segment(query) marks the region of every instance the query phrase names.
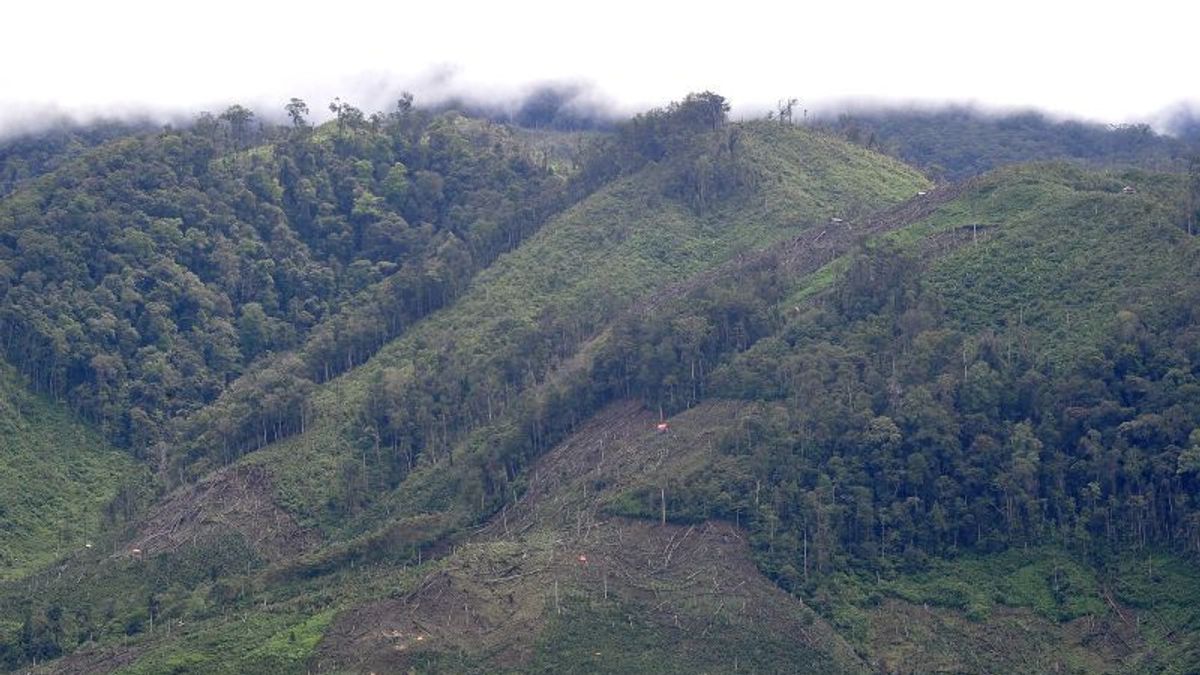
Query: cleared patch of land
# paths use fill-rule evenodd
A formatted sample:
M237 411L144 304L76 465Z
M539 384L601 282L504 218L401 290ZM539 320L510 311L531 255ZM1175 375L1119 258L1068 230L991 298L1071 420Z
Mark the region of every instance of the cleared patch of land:
M716 430L736 413L736 404L706 404L671 419L669 433L656 430L657 417L632 403L618 403L604 410L540 460L531 472L529 489L515 505L496 516L412 590L398 597L362 605L338 616L314 657L316 667L368 672L400 671L412 667L484 669L485 662L523 671L558 665L620 673L627 668L657 672L687 672L766 668L796 659L812 664L811 672L865 671L854 651L805 605L764 578L754 566L745 537L731 524L716 522L687 526L606 516L604 504L630 485L675 471L712 449ZM628 650L629 633L648 643L649 651Z

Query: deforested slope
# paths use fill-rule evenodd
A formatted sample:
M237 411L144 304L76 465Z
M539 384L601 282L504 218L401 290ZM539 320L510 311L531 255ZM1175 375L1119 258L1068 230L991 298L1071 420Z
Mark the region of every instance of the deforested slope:
M863 213L909 197L928 184L907 167L815 132L758 123L736 128L739 140L733 163L755 173L747 185L701 212L671 194L671 185L678 179L679 163L667 160L621 178L546 225L535 237L482 274L454 307L430 317L355 371L330 383L313 397L313 422L308 432L254 458L277 473L282 497L308 518L323 520L371 499L371 492L404 479L411 467L450 461L455 446L472 429L499 420L524 390L540 382L552 368L570 358L580 343L598 333L614 316L637 300L741 254L750 253L848 212ZM380 438L367 441L367 474L354 479L358 485L328 481L361 465L363 419Z
M665 512L666 521L636 521L610 514L608 505L625 490L644 481L661 481L711 458L724 428L737 422L741 405L726 403L704 404L673 419L669 433L657 430L657 416L626 400L606 407L533 465L527 491L404 594L354 606L336 617L319 646L313 662L334 670L387 672L416 668L424 672L773 672L786 662L795 673L867 673L867 666L832 628L801 602L770 583L754 568L747 539L734 523L686 523Z
M192 487L175 491L147 515L119 555L79 571L93 589L119 590L123 598L97 639L69 667L109 657L123 620L138 637L121 654L137 650L147 671L181 662L197 669L237 668L228 653L256 637L274 644L284 635L279 670L304 670L313 631L322 631L332 609L357 606L418 582L432 564L523 489L533 462L602 404L599 400L573 409L550 384L585 344L593 344L625 310L676 284L810 230L895 204L929 187L922 175L904 165L811 130L755 123L706 128L676 144L673 152L626 166L599 187L473 279L453 304L412 325L366 362L318 387L304 400L302 431L254 452ZM223 464L219 422L242 419L225 395L192 420L198 424L168 456L172 478ZM714 562L726 576L744 568L744 545L732 532L714 531L714 547L735 563ZM51 579L40 600L74 608L92 601ZM268 531L227 521L277 509L288 512ZM146 630L151 614L159 627L167 617L184 620L189 628L173 633ZM206 496L246 490L232 509L209 503ZM156 600L152 611L137 599L148 594ZM298 634L295 650L287 647L288 630ZM806 621L799 609L781 622ZM654 633L669 642L669 625ZM548 414L549 426L529 421ZM760 592L776 592L763 580ZM770 649L793 649L781 641Z
M1200 330L1197 239L1187 231L1180 176L1135 171L1089 172L1061 164L1004 169L965 184L956 196L904 226L879 234L811 276L788 277L786 264L725 281L726 291L698 290L613 332L618 336L599 359L612 382L653 408L676 409L720 397L752 404L710 460L659 481L652 476L614 503L622 514L657 520L663 507L683 520L736 519L745 525L761 570L814 605L847 638L889 668L922 671L934 668L1000 672L1023 668L1185 672L1197 649L1187 560L1199 551L1195 494L1200 443ZM691 346L695 326L714 326L738 310L751 318L752 345L716 338L699 350ZM762 289L784 283L776 312L761 310ZM959 640L942 640L939 630L954 631ZM1010 643L1001 648L991 641L1002 633ZM935 613L907 603L935 605Z
M715 191L692 189L703 152L668 155L618 176L480 275L454 305L430 316L349 373L320 386L309 400L305 432L267 446L189 489L220 495L213 487L253 482L245 510L208 511L226 519L271 512L285 538L229 526L240 557L225 561L211 548L188 549L188 526L167 537L174 549L97 565L96 585L118 576L133 590L139 566L166 571L196 557L216 564L175 578L158 597L161 614L190 626L174 635L160 631L81 653L71 665L119 659L146 673L178 666L217 672L273 665L279 671L572 671L770 670L785 662L815 673L880 669L1185 671L1197 650L1190 556L1198 544L1193 495L1199 473L1196 239L1182 226L1180 177L1139 171L1091 172L1055 163L1012 168L931 192L917 175L810 131L755 124L708 131L693 147L717 150L714 174L736 177ZM186 488L145 521L150 529L170 529L188 500ZM46 580L47 596L72 607L71 591ZM843 202L814 194L833 175Z

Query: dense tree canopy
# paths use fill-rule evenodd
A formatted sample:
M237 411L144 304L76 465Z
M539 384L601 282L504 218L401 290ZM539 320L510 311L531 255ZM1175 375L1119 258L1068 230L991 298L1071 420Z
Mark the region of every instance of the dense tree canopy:
M48 128L0 139L0 198L12 192L22 183L52 171L94 147L119 138L151 130L155 126L145 121L100 120L84 125L60 120Z
M129 137L88 152L9 198L0 209L0 329L6 354L40 389L65 399L99 423L116 440L143 449L155 444L167 419L194 412L246 372L251 376L235 390L251 397L241 403L255 409L252 436L265 443L294 421L293 409L250 383L278 382L290 396L359 362L411 321L451 301L473 274L529 234L558 203L563 181L538 164L500 128L449 113L434 116L406 106L368 120L349 104L336 101L337 122L315 130L304 124L305 103L297 99L288 104L292 129L263 128L249 109L235 105L218 116L203 115L189 128ZM267 356L290 351L300 355L282 360Z
M878 246L860 252L827 300L787 322L767 311L774 284L770 274L750 276L735 290L693 297L686 311L632 323L619 331L610 355L599 366L613 387L675 410L705 395L755 401L759 406L725 434L724 451L731 460L722 472L683 476L667 492L675 495L670 511L683 519L727 518L749 523L766 568L787 587L798 588L847 562L883 569L919 565L927 556L965 550L995 550L1014 545L1055 542L1108 551L1159 544L1200 552L1200 486L1196 458L1200 456L1200 295L1194 286L1155 309L1153 318L1122 310L1100 354L1062 371L1037 357L1021 327L973 332L953 328L938 300L921 282L921 265L902 254ZM657 514L659 492L651 489L639 497L644 516Z

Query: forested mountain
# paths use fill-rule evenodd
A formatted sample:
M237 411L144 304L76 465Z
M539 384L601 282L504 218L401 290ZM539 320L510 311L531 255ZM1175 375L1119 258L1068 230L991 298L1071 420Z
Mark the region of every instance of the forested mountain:
M258 126L240 105L184 128L132 134L71 155L0 200L4 353L33 391L7 376L0 420L10 431L10 488L31 496L2 503L4 580L0 588L0 658L7 667L55 672L931 672L1188 672L1200 659L1196 558L1200 551L1200 244L1194 235L1200 184L1174 140L1029 119L1017 126L948 116L936 145L925 144L929 121L884 115L870 124L900 155L925 167L961 151L939 183L876 150L844 120L837 129L776 119L731 124L725 99L709 91L589 133L520 130L402 100L392 113L369 115L335 100L335 121L313 129L295 99L290 127ZM1020 164L948 185L944 178L1049 155L1089 161ZM52 513L32 507L35 493L59 500ZM956 142L956 128L991 131Z
M342 103L336 122L315 131L304 122L302 102L293 103L294 125L263 138L250 111L235 105L218 118L202 117L189 129L129 137L95 149L12 195L0 208L0 263L5 281L1 307L7 356L39 390L62 399L91 419L115 441L145 452L160 440L166 420L198 410L246 371L256 377L268 355L294 351L289 372L302 380L324 380L358 362L414 320L452 301L474 273L529 234L563 200L563 182L515 143L505 130L449 113L436 117L414 110L404 100L394 114L365 119L360 111Z

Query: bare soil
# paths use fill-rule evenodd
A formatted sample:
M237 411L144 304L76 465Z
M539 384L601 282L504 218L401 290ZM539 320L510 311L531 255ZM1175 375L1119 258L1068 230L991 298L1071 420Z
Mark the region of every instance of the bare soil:
M631 403L617 403L598 414L577 433L543 457L531 471L530 487L517 504L495 517L413 590L401 597L370 603L341 614L327 632L313 664L316 668L362 672L404 672L424 653L471 654L501 666L518 668L532 656L539 635L550 621L570 618L598 608L618 606L686 641L701 641L730 619L753 624L763 631L834 654L839 662L862 665L850 647L802 602L778 588L757 570L742 532L730 524L718 522L684 526L605 516L603 500L634 482L675 470L699 453L711 450L717 429L732 419L740 406L728 403L705 404L672 419L670 433L656 432L657 416Z
M263 466L243 465L223 469L197 483L182 487L157 504L138 529L137 534L115 555L147 557L177 551L185 547L231 534L241 535L256 552L267 561L286 559L315 549L320 543L319 535L300 526L290 514L275 503L269 474Z
M913 604L896 599L888 599L870 613L870 649L874 668L881 673L898 674L939 672L954 673L1067 673L1078 672L1099 673L1120 672L1125 661L1141 652L1145 645L1132 625L1126 625L1114 617L1083 617L1064 624L1051 621L1026 608L994 607L983 620L972 620L959 610Z
M131 665L144 653L144 649L140 647L115 646L100 648L85 648L47 664L44 669L34 669L40 675L102 675L116 671Z

